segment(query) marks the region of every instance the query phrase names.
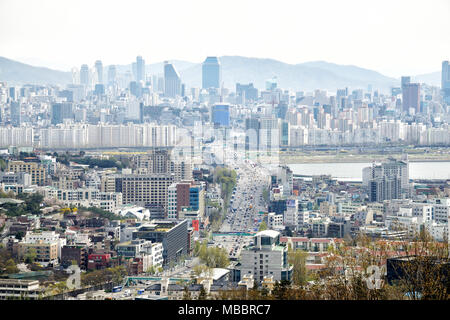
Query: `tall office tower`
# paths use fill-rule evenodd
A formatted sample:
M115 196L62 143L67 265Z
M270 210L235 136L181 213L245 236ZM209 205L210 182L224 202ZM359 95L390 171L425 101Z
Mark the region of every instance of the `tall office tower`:
M145 81L145 61L141 56L137 56L136 61L136 80L137 82L141 81Z
M443 61L442 64L442 80L441 87L443 95L444 102L448 105L450 105L450 68L449 61Z
M261 150L266 151L268 155L272 152L279 151L280 138L279 125L279 119L272 116L268 116L260 118L260 133L259 131L260 136L259 140L260 144L259 146Z
M246 85L238 83L236 83L236 95L241 98L242 103L244 103L247 101L256 101L258 98L258 89L254 87L253 83L250 83Z
M338 89L336 94L336 98L338 106L341 110L345 105L346 104L342 102L346 97L346 89Z
M402 76L401 79L401 87L402 89L407 85L411 83L411 77L409 76Z
M101 61L99 60L98 59L95 63L95 68L97 76L97 83L99 84L103 84L103 65Z
M202 89L215 88L220 88L221 78L221 66L219 61L217 57L210 56L206 58L202 65Z
M54 125L65 122L62 120L67 119L72 119L74 118L73 109L73 104L68 102L65 102L61 103L56 103L52 104L51 111L51 123Z
M17 100L18 96L18 92L16 88L14 87L10 87L9 90L9 95L10 101L13 101Z
M276 76L275 76L270 79L266 80L266 90L271 91L275 90L277 88L278 84L278 80Z
M179 74L176 70L172 63L168 63L166 60L164 63L164 96L173 98L177 96L180 96L181 92L181 80Z
M80 74L78 68L75 67L71 69L72 77L72 84L80 84Z
M283 147L288 147L290 143L290 138L289 134L290 130L290 125L288 121L282 120L280 126L280 145Z
M159 91L158 82L158 76L156 75L152 75L152 91L155 93Z
M132 66L132 73L133 77L132 78L133 80L137 80L137 63L135 62L133 62L131 66Z
M130 92L133 95L137 97L141 97L142 95L142 87L140 82L132 81L129 86Z
M89 68L87 64L83 64L80 69L80 84L87 86L89 86Z
M215 126L228 127L229 127L230 123L230 106L227 104L216 104L212 106L212 118L211 116L212 121Z
M409 84L405 84L402 88L402 97L403 111L407 113L408 113L411 108L415 110L415 114L420 112L420 84L418 83L407 83Z
M11 122L12 126L20 126L22 118L21 117L21 106L20 102L17 102L13 101L10 106L11 116Z
M114 65L110 65L108 69L108 85L114 85L116 81L116 66Z
M139 107L139 121L140 123L144 123L144 103L142 102L140 102Z
M164 77L158 77L158 82L157 80L158 88L158 92L162 92L163 94L164 90Z
M260 124L259 119L253 116L250 116L252 117L246 119L245 122L246 135L245 140L245 148L246 152L251 151L255 151L259 150L260 138L259 134L260 128Z

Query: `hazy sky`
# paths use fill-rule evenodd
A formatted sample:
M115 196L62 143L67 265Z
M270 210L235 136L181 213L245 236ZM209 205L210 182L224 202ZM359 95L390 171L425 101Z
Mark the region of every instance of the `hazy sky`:
M162 0L158 1L114 0L0 0L0 56L18 60L23 62L65 70L86 63L92 67L96 59L101 59L104 65L113 64L129 64L139 54L149 63L175 59L200 62L208 55L237 55L253 57L271 58L294 64L308 61L323 60L340 64L350 64L376 70L388 76L413 75L441 70L441 61L450 59L450 0L318 0L310 1L290 0Z

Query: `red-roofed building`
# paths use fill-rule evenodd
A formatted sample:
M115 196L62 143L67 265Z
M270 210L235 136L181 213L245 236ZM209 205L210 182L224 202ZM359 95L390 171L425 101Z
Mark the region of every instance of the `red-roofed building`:
M108 268L111 266L111 254L105 253L101 253L103 254L90 254L88 257L88 270L96 270Z

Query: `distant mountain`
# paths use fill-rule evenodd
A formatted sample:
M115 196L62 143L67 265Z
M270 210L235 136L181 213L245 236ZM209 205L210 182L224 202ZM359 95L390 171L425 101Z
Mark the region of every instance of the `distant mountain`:
M157 62L159 63L146 64L146 70L147 74L163 75L164 69L163 71L164 62ZM180 60L170 60L169 62L173 63L175 67L178 71L180 71L193 66L197 64L191 62ZM130 64L126 65L116 65L116 69L119 74L124 74L128 72L132 72L132 66L133 65ZM107 72L108 65L105 70Z
M422 83L426 83L426 84L440 87L441 85L441 72L438 71L438 72L429 73L420 75L417 75L412 77L412 81Z
M5 81L9 84L57 84L64 85L72 82L72 77L70 72L64 72L42 67L36 67L2 57L0 57L0 81Z
M378 88L386 92L391 87L399 84L399 80L394 78L387 77L379 73L374 71L353 66L348 66L338 65L321 61L304 63L295 65L285 63L271 59L250 58L235 56L224 56L219 58L222 66L222 80L226 88L235 89L235 82L246 83L252 82L258 89L265 89L265 81L275 76L278 78L279 87L288 89L309 91L320 88L334 91L338 88L366 88L370 83L373 88ZM183 81L189 86L201 87L201 64L196 64L183 70L179 70Z
M289 64L272 59L266 59L235 56L224 56L219 57L222 67L222 81L225 87L234 90L236 83L253 83L258 89L265 89L265 81L275 76L278 78L279 87L287 89L309 91L317 89L323 89L334 91L339 88L349 87L351 89L359 88L366 89L370 83L374 89L379 89L384 92L388 92L392 86L399 86L401 80L385 76L378 72L350 65L339 65L322 61L309 62L298 64ZM71 73L53 70L46 68L36 67L0 57L0 81L7 81L8 83L65 84L71 83ZM170 60L181 75L182 81L189 87L201 87L202 68L200 63L196 63L180 60ZM413 81L423 82L433 85L440 85L440 72L436 72L412 77ZM164 62L160 62L146 65L147 75L162 75ZM132 72L131 64L127 65L116 65L118 74ZM107 74L107 66L105 66L105 77Z

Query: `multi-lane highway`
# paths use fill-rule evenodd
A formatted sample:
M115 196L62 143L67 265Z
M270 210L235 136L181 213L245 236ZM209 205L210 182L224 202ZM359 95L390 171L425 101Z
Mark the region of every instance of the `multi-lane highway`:
M266 212L267 206L263 198L263 190L267 189L269 181L269 174L267 170L260 166L248 161L236 161L232 163L238 175L237 185L233 191L232 197L225 220L219 232L241 232L245 233L257 231L262 218L261 212ZM251 237L247 236L233 235L225 235L214 237L214 244L224 247L229 253L230 258L235 259L239 257L242 247L251 242Z

